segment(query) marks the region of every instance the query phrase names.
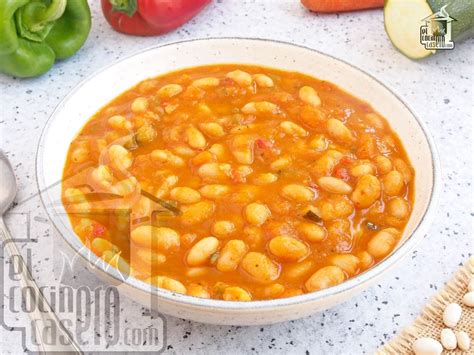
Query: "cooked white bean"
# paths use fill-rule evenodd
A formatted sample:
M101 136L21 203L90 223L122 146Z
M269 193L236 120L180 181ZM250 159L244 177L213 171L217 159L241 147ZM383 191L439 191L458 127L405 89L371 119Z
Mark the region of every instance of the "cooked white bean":
M141 261L153 267L156 267L166 262L167 259L165 255L147 248L137 248L136 252L135 252L137 256L140 260Z
M317 180L318 185L324 190L331 193L342 194L348 194L352 191L352 187L344 181L341 179L333 177L322 177Z
M281 235L283 236L277 236L271 239L268 245L268 248L272 254L282 260L295 262L300 260L309 254L309 249L307 245L299 240L290 236Z
M268 76L264 74L257 74L253 75L253 79L254 79L258 86L263 87L273 87L274 85L274 83L272 79Z
M251 301L252 299L250 293L242 288L240 287L234 286L232 287L227 287L224 289L223 296L223 300L228 301Z
M258 175L253 179L253 183L257 185L263 185L270 184L277 181L278 180L278 176L276 174L270 173L262 173Z
M300 234L301 233L305 238L305 239L311 242L317 242L321 241L326 237L327 233L325 229L321 226L313 223L308 223L302 222L304 223L299 224L297 228Z
M164 276L155 276L148 278L146 281L152 285L161 288L174 292L184 294L186 293L186 287L180 282L174 279Z
M196 297L205 298L210 298L210 294L209 293L204 286L194 283L192 283L188 285L187 290L187 295Z
M129 178L121 180L112 186L111 185L111 190L112 192L122 196L125 196L135 191L137 187L138 183L138 181L134 176L130 176Z
M218 78L212 77L208 77L199 79L193 81L191 85L197 87L201 88L214 87L218 86L220 82Z
M113 181L113 175L110 170L108 166L104 165L99 165L98 167L93 169L91 173L91 176L93 180L97 183L105 187L111 187L111 185Z
M178 234L172 229L164 227L158 227L147 225L149 226L140 226L131 231L131 237L132 241L141 246L152 248L157 248L164 251L179 247L180 243L180 238Z
M450 329L448 328L444 328L441 332L440 337L441 343L446 350L452 350L456 349L457 345L457 341L455 333Z
M76 163L80 163L84 162L89 158L89 154L90 152L88 148L84 146L79 147L75 148L71 154L71 160Z
M212 229L212 233L216 236L220 238L225 238L233 234L236 230L236 228L233 222L231 221L221 220L223 221L216 221L213 225Z
M277 171L282 170L288 168L291 164L292 161L290 157L288 156L283 156L273 161L270 165L270 169L273 171Z
M241 111L245 114L255 114L262 113L273 114L277 114L280 112L280 108L276 104L269 102L265 101L261 101L259 102L252 102L248 103L242 107Z
M213 154L215 155L218 160L222 161L226 159L226 154L227 156L226 149L222 144L214 144L207 150Z
M385 125L385 124L382 118L378 114L374 113L369 113L365 115L365 118L371 127L378 129L383 129Z
M311 172L318 177L331 175L333 169L337 165L344 155L340 152L336 150L330 149L325 152L317 159L315 163L311 169Z
M377 156L375 159L375 163L380 174L385 174L389 173L392 169L392 164L390 159L384 156Z
M400 197L395 197L395 198L389 201L387 205L387 213L391 216L398 219L405 219L408 217L409 213L409 207L408 202L404 199Z
M124 129L128 130L132 129L132 123L128 121L127 121L125 117L121 115L114 115L108 119L108 123L112 128L117 129Z
M354 255L350 254L337 254L330 257L329 256L329 260L331 264L339 267L343 270L350 275L354 275L358 271L360 262L359 258Z
M355 166L350 169L350 174L355 177L359 177L365 175L373 175L375 174L375 170L374 166L370 163L363 163Z
M380 197L381 191L381 185L379 180L375 176L371 175L365 175L360 177L353 192L352 193L350 198L353 201L357 208L365 208L369 207Z
M404 180L402 174L399 172L394 170L390 172L382 178L384 193L389 196L395 196L400 195L404 187Z
M326 128L329 135L331 137L337 141L341 142L342 143L348 143L352 141L353 140L353 136L351 130L343 123L340 120L332 118L326 122Z
M199 192L191 188L187 187L174 187L170 192L170 196L172 199L182 203L194 203L199 201L201 197Z
M463 297L463 304L469 307L474 307L474 291L473 291L466 293Z
M191 147L195 149L202 149L206 147L206 140L204 136L196 127L192 126L191 126L186 129L185 134L185 138L187 142L190 146Z
M310 140L309 144L310 148L311 148L319 152L326 150L328 146L328 142L325 136L321 134L317 134Z
M295 123L290 121L284 121L280 123L280 127L286 134L298 137L304 137L308 135L308 131L307 131L302 127Z
M423 337L414 341L413 346L412 344L412 349L415 354L416 355L439 355L442 353L443 349L441 343L436 340L429 337Z
M276 264L268 257L265 254L257 252L250 252L245 255L241 263L242 269L246 271L250 275L256 279L263 282L267 282L272 281L278 278L280 270L277 264Z
M304 102L310 105L315 106L319 106L321 105L321 101L316 91L316 90L311 87L307 86L304 86L300 88L299 93L299 98Z
M451 303L446 306L446 307L443 313L443 321L446 326L452 328L456 326L459 321L461 317L462 312L462 308L456 303Z
M252 203L248 205L247 205L245 209L245 215L248 222L254 225L261 225L271 216L271 212L269 208L264 204L258 203Z
M191 225L201 223L209 218L214 214L216 207L214 203L210 201L201 201L194 204L182 206L182 211L181 220L183 224L187 225Z
M253 81L252 76L248 73L240 70L236 70L230 72L226 74L226 77L231 79L241 86L247 86L251 85Z
M470 338L468 334L464 331L458 331L454 334L456 334L456 338L459 349L460 349L464 351L468 351L470 348Z
M183 91L183 89L180 85L176 84L169 84L162 87L158 90L158 95L163 98L170 98L179 94Z
M289 184L284 187L281 191L282 196L288 199L293 200L297 202L307 202L313 200L315 197L315 193L309 188L303 185L295 184Z
M392 251L398 240L400 234L398 230L394 228L387 228L380 231L371 238L368 244L368 252L373 256L377 258L381 258L386 256Z
M247 252L248 248L246 244L241 240L230 240L222 249L216 264L217 269L222 272L227 272L235 270Z
M322 268L317 271L306 281L305 286L307 291L311 292L323 289L337 285L341 283L345 280L345 275L342 269L336 266L327 266Z
M215 184L213 185L206 185L201 188L200 188L199 192L200 192L202 196L213 200L225 197L230 191L230 187L226 185L221 185Z
M213 254L217 251L219 244L219 240L214 237L206 237L197 242L189 251L187 258L187 263L191 266L197 266L205 264Z
M205 123L201 123L199 124L199 128L206 134L212 137L218 138L224 136L225 132L223 128L220 124L213 122L209 122Z
M182 167L185 165L185 161L180 156L176 155L171 152L167 150L166 150L156 149L158 150L153 150L150 154L151 160L158 163L163 164L169 164L176 167Z
M232 147L231 151L237 161L242 164L252 164L254 159L253 148L254 142L249 136L245 135L236 135L232 141Z
M132 103L131 108L132 112L137 113L142 113L146 111L148 107L148 101L147 99L143 97L138 97L140 98L136 98Z
M224 163L218 163L215 162L211 163L207 163L200 166L198 170L198 175L202 178L206 180L213 180L218 181L227 180L231 176L232 172L232 168L230 164Z
M412 179L413 175L411 168L408 166L406 162L399 158L395 158L397 159L394 159L393 164L394 168L402 174L405 181L405 182L409 183Z
M132 153L120 145L111 145L108 150L108 156L112 165L119 170L126 170L131 166L133 161L133 157Z

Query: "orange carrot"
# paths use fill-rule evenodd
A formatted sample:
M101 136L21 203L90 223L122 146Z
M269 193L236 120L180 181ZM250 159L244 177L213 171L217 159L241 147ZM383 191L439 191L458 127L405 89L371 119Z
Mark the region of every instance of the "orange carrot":
M341 12L362 10L367 9L374 8L383 7L384 3L384 0L301 0L301 3L308 9L315 12L329 13L332 12Z

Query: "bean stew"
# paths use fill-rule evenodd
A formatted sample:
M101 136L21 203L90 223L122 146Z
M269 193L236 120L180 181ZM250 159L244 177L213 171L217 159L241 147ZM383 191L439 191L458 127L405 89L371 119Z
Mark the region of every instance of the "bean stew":
M414 172L400 140L384 118L365 103L330 83L303 74L250 65L211 65L184 69L146 80L120 95L101 109L90 119L71 143L64 170L62 199L75 232L86 246L100 258L122 271L164 289L193 296L233 301L247 301L288 297L316 291L339 284L371 267L391 253L400 239L413 207Z

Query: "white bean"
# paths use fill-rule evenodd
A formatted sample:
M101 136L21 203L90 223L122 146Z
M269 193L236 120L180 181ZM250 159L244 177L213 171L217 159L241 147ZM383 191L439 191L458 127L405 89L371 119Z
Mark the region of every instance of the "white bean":
M308 135L308 132L302 127L293 122L289 121L284 121L280 123L280 128L287 134L293 136L300 137L304 137Z
M213 237L206 237L197 242L189 251L187 258L187 263L191 266L198 266L203 264L207 262L212 254L216 252L219 246L219 242L217 238Z
M322 177L317 180L318 185L324 190L331 193L342 194L348 194L352 191L352 187L344 181L341 179L333 177L327 176L326 177Z
M441 331L440 339L443 346L446 350L454 350L457 346L457 341L455 333L450 329L446 328Z
M462 331L458 331L455 335L456 335L457 342L459 349L460 349L464 351L468 351L470 347L470 338L468 334L466 332Z
M442 353L443 349L442 345L436 340L429 337L423 337L418 339L412 344L412 349L416 355L438 355Z
M466 293L463 298L463 304L469 307L474 307L474 291L472 291L467 293Z
M262 101L258 102L250 102L243 106L241 110L244 114L255 114L260 113L273 114L277 114L281 111L280 110L279 106L273 103L265 101Z
M183 89L180 85L176 84L169 84L162 87L158 90L158 94L160 97L169 98L177 95L183 91Z
M261 225L271 216L271 212L269 208L264 204L258 203L252 203L248 205L247 205L245 209L245 215L248 222L254 225Z
M474 291L474 277L472 277L469 282L468 285L468 291Z
M452 303L447 305L443 313L443 321L446 326L452 328L456 326L459 321L461 317L462 312L462 308L456 303Z
M308 104L313 106L317 106L321 105L321 101L316 91L311 87L307 86L303 86L299 91L299 98L304 102Z
M198 79L193 81L191 85L197 87L202 88L213 87L218 86L220 82L218 78L212 77L206 77L208 78L204 78Z
M251 85L253 81L252 76L248 73L240 70L236 70L226 74L226 77L231 79L241 86L247 86Z
M268 76L264 74L256 74L252 76L254 77L253 78L259 87L273 87L274 85L273 80Z

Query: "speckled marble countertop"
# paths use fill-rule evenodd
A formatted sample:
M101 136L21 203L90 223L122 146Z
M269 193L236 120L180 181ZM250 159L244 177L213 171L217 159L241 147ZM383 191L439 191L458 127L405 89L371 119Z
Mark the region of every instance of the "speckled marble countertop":
M205 325L165 316L167 326L166 347L168 353L253 353L346 354L371 353L414 319L424 304L474 250L472 215L472 142L473 57L474 39L456 45L456 49L419 62L408 60L393 48L384 32L382 10L340 15L314 15L305 11L296 0L259 0L252 1L218 0L180 30L164 36L152 38L129 37L113 32L103 18L97 1L91 1L93 12L93 30L84 48L70 60L59 63L44 77L31 80L20 80L0 75L0 148L4 150L15 168L20 188L18 201L36 193L35 154L41 130L55 106L76 84L95 71L126 55L159 43L201 37L237 36L269 38L305 45L345 60L370 73L391 87L412 107L427 124L438 147L442 168L441 197L436 219L424 241L404 261L402 265L388 273L381 282L341 305L304 319L270 326L254 327L237 327ZM47 224L33 225L32 238L39 241L37 247L32 247L33 273L40 284L47 284L52 277L47 266L49 257L42 255L40 244L45 243L59 245ZM142 323L146 310L134 301L121 297L120 302L121 317L127 324ZM0 328L0 353L19 353L24 351L18 331ZM26 324L27 316L21 313L13 313L4 305L5 322L9 325ZM38 202L32 201L29 208L35 211L34 221L41 221L45 214ZM14 232L23 227L16 216L9 216L8 222ZM90 341L105 334L91 329L82 336ZM12 298L4 295L5 305Z

